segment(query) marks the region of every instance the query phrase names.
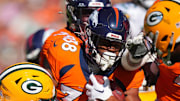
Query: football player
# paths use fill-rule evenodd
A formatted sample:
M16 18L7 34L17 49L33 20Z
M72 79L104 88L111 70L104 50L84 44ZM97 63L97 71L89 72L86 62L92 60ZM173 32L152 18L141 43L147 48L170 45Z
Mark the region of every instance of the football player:
M117 83L124 92L125 96L125 100L131 101L133 100L140 101L140 99L138 95L138 89L141 85L144 78L144 72L140 68L146 61L149 58L148 53L149 50L144 43L143 36L141 32L137 37L132 38L130 31L129 33L129 24L128 20L124 14L119 10L116 8L103 8L98 10L97 10L92 13L89 18L89 27L88 25L86 29L86 33L88 36L88 45L86 51L88 54L89 60L91 60L88 64L90 68L94 74L104 75L109 77L109 79ZM110 87L107 87L107 83L104 84L104 86L96 86L97 83L96 83L92 85L88 84L86 85L87 91L87 96L88 94L90 100L112 100L114 96L110 89L107 89ZM95 77L91 76L90 76L90 80L94 82L95 79L91 79Z
M97 38L97 43L95 43L89 39L92 36L80 35L85 37L79 38L76 33L72 33L73 30L61 29L50 36L46 41L43 47L42 51L45 57L45 61L48 61L51 71L55 79L58 83L57 89L58 93L57 95L60 100L85 100L84 96L82 95L85 85L89 80L89 76L91 72L98 74L109 75L113 72L117 62L121 56L123 51L124 41L129 33L129 23L126 17L117 9L111 8L101 11L104 13L101 13L103 17L99 17L104 21L102 21L96 18L98 17L96 13L94 17L90 17L93 21L92 25L100 22L99 27L103 29L96 29L105 34L106 35L108 34L109 37L112 37L112 47L118 46L117 49L109 49L110 52L105 52L99 53L94 46L91 46L92 42L95 45L100 41L101 37L95 36L93 37ZM124 64L126 68L132 70L132 72L127 72L130 74L128 79L135 76L133 83L127 82L125 84L127 89L136 88L131 90L131 91L135 92L139 90L137 89L142 82L141 77L143 78L143 71L136 70L144 62L139 59L135 59L131 58L129 61L135 62L136 66L133 65L134 68L127 63L126 59L122 59ZM138 98L136 94L131 92L128 89L127 95L130 99L131 94ZM115 74L119 80L116 81L122 81L118 76L119 72L123 68L119 68ZM147 53L137 54L133 53L133 57L142 57L139 55L144 55ZM106 42L107 41L102 39L102 42L99 43L102 44L105 42L109 45L110 41ZM125 58L129 56L128 54L128 50L124 50L126 51ZM105 24L112 23L111 27ZM89 2L89 6L95 2ZM123 81L128 81L123 77ZM71 23L70 25L74 26L76 25ZM100 5L102 4L95 3L96 4ZM116 32L118 34L112 34ZM82 46L84 43L86 46ZM72 1L70 4L73 5ZM137 78L139 80L134 80ZM113 32L109 34L109 32ZM90 44L90 46L87 45ZM74 9L76 8L71 8ZM102 49L103 51L103 46ZM100 49L102 48L97 48ZM135 49L134 50L135 53Z
M55 101L56 95L55 91L55 87L52 81L52 78L50 74L44 69L38 65L37 65L33 63L25 62L23 63L18 63L10 66L6 68L2 71L0 75L0 79L1 83L0 84L1 96L0 94L1 99L0 100L3 101Z
M132 35L134 36L138 36L136 35L143 30L144 25L144 21L145 15L149 7L151 7L156 0L131 0L128 2L115 4L114 6L123 11L128 18L131 26ZM157 55L153 55L142 68L143 68L145 72L145 77L142 85L139 89L140 95L142 101L151 101L156 99L155 89L154 84L149 84L149 79L150 81L148 74L149 76L148 70L145 70L145 69L149 68L149 64L151 64L154 60L156 56Z
M155 90L157 95L157 100L160 101L179 101L180 99L180 68L179 70L180 66L179 64L180 60L180 43L180 16L180 1L178 0L157 0L160 1L156 3L151 7L150 7L146 14L144 25L144 28L146 37L152 45L153 46L152 51L157 53L158 57L157 61L156 62L152 64L150 69L154 75L151 76L159 77L158 78L155 86Z
M57 88L57 96L59 100L73 100L75 101L80 100L85 85L88 81L90 72L87 66L88 66L85 60L83 49L80 47L84 44L83 42L80 38L79 36L84 36L83 32L89 16L91 12L95 10L98 8L103 7L107 7L111 6L111 4L109 0L66 0L66 5L67 23L67 27L59 30L53 33L46 41L42 49L41 61L40 64L47 69L51 70L51 72L57 83L56 90ZM48 62L49 66L46 66ZM84 101L84 99L82 99L82 101Z

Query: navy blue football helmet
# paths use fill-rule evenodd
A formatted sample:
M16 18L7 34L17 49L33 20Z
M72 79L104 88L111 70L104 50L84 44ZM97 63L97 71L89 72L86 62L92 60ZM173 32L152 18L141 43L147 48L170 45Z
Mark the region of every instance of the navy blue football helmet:
M67 27L71 30L75 32L85 31L84 30L84 26L85 26L89 16L95 9L102 7L110 7L111 5L110 0L66 0L66 8L67 20L68 18L67 23Z
M86 32L88 39L88 45L86 49L86 51L95 61L99 66L102 71L106 71L106 70L111 68L120 58L122 56L122 52L123 52L125 48L126 37L128 36L129 32L129 22L125 15L119 10L117 8L111 7L104 7L106 8L101 8L97 10L96 10L90 15L89 20L89 26L86 27ZM103 53L98 50L108 50L104 52Z
M26 44L26 60L29 62L31 62L39 64L39 57L41 49L45 41L55 30L53 29L49 29L43 28L45 29L41 29L36 32L28 37Z

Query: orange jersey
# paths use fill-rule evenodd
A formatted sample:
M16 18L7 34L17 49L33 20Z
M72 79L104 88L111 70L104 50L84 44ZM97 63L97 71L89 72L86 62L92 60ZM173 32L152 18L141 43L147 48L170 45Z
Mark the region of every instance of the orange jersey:
M122 83L123 83L123 84L126 89L127 90L131 88L139 88L141 86L144 79L144 72L141 68L139 71L139 69L135 71L127 71L122 68L124 67L119 66L115 69L114 73L110 76L110 80L111 78L116 80ZM121 88L123 88L122 86ZM115 79L116 78L118 79Z
M170 66L168 66L164 64L160 64L159 67L159 71L160 71L158 79L156 85L155 84L157 96L158 101L180 101L180 63L175 63L174 65Z
M58 91L57 96L57 98L64 100L68 100L74 101L78 100L80 96L81 96L86 83L89 79L89 71L83 55L83 52L81 48L82 41L73 33L69 31L66 29L62 29L58 31L53 33L46 41L42 49L42 53L44 57L45 56L48 61L49 64L53 75L55 79L58 83L58 87L56 87L57 91Z

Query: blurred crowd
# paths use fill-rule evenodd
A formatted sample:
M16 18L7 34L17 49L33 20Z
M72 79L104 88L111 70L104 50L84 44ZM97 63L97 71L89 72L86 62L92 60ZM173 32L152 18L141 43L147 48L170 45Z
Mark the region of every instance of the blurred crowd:
M0 3L0 67L3 68L7 66L18 62L25 61L25 49L26 39L28 36L36 31L41 28L46 28L44 27L59 29L64 26L65 26L65 12L64 14L65 5L64 0L1 0Z

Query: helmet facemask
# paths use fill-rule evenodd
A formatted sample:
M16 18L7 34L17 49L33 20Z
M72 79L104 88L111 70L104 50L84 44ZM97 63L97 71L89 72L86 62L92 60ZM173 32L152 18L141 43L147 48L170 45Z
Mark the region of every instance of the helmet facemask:
M90 45L89 55L91 55L94 61L97 63L99 68L103 71L110 70L112 66L116 64L116 63L120 58L121 57L124 50L125 41L124 43L122 40L112 39L107 37L105 38L96 34L95 33L91 31L91 35L88 40L88 41Z
M93 12L96 8L79 7L74 7L71 5L67 5L67 15L69 19L68 21L68 25L72 31L78 32L82 32L84 28L87 24L88 18L92 11Z
M158 61L154 61L158 64L161 64L162 62L169 66L175 64L173 63L174 59L177 59L176 54L175 56L173 52L174 50L176 45L179 44L180 37L176 39L174 38L174 33L170 34L172 35L170 36L167 35L162 38L161 41L157 41L159 36L159 32L157 30L155 34L153 34L153 32L148 33L145 38L146 38L147 41L148 39L148 43L151 44L151 53L154 53L152 54L156 53L159 60L160 58L162 61L163 62L156 60ZM175 41L176 40L176 43ZM173 56L172 55L173 53ZM173 61L172 59L173 58Z

